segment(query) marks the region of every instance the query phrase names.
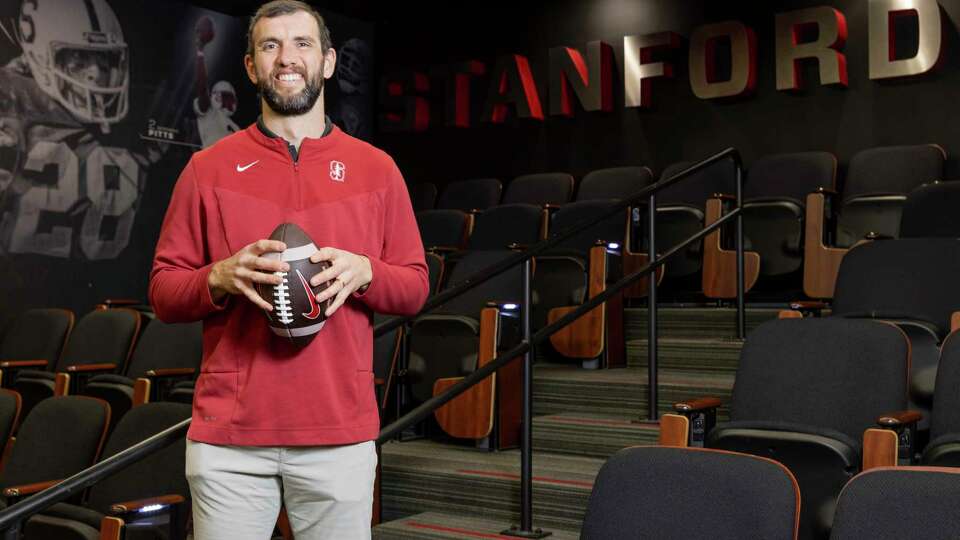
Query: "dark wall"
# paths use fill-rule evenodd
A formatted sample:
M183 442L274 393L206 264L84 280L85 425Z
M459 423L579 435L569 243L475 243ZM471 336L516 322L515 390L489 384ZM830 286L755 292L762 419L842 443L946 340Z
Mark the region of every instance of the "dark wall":
M497 54L520 53L529 58L545 111L548 103L547 55L550 46L579 46L598 38L612 45L616 58L613 112L576 112L572 118L547 116L544 121L510 119L502 125L480 124L468 129L433 126L424 133L382 134L377 141L396 157L409 181L445 182L469 177L496 176L506 181L519 174L555 170L568 171L579 177L590 169L627 164L647 164L658 174L673 161L703 158L730 145L740 149L747 164L768 153L827 149L837 154L842 167L856 151L873 146L935 142L944 146L948 155L947 178L960 178L957 95L960 78L960 42L957 38L960 0L940 0L944 25L941 64L931 73L899 81L872 81L868 79L867 2L860 0L765 2L708 2L664 0L564 0L527 6L447 11L445 25L414 17L400 17L383 26L381 34L385 67L426 69L437 64L475 59L491 66ZM819 4L835 7L846 16L849 33L844 52L848 61L849 88L820 86L815 63L806 63L802 69L805 89L790 93L775 90L774 14ZM687 40L700 23L739 20L756 30L758 45L756 94L733 101L700 100L692 94L687 73ZM622 36L670 30L686 38L681 47L669 57L676 67L675 79L654 81L652 109L623 109ZM442 116L442 84L433 80L433 118ZM473 86L481 101L488 91L486 77ZM478 102L473 108L475 122L482 110Z

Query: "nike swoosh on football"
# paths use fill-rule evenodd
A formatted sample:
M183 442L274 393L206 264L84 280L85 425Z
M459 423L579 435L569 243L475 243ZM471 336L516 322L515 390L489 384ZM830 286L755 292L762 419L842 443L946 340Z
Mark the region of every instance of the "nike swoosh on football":
M259 162L259 160L257 160L245 166L241 166L240 164L237 164L236 168L237 172L243 172L246 170Z

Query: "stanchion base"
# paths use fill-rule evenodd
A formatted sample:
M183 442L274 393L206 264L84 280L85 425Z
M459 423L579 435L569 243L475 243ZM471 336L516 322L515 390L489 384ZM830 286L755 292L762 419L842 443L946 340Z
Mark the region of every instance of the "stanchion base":
M553 534L551 532L541 530L543 529L538 528L531 531L524 531L516 526L511 526L511 528L503 531L500 534L507 536L517 537L521 538L540 539L545 538Z

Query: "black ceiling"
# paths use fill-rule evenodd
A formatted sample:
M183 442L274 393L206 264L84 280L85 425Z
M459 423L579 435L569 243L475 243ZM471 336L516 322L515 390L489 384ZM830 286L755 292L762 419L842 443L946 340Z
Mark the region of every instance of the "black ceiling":
M396 8L392 9L382 3L375 2L371 0L335 0L331 1L307 1L322 11L332 11L347 16L372 22L380 21L392 11L396 12ZM189 4L237 16L251 15L266 0L186 0Z

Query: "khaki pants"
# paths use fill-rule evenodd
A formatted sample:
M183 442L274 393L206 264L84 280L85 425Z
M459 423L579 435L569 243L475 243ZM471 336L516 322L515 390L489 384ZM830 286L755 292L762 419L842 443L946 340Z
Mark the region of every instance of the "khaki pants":
M296 540L336 539L341 540L366 540L371 538L370 526L372 509L373 486L377 460L374 443L370 441L357 444L332 447L251 447L211 445L187 440L186 475L190 485L193 506L194 538L198 540L265 540L271 537L282 502L285 506Z

